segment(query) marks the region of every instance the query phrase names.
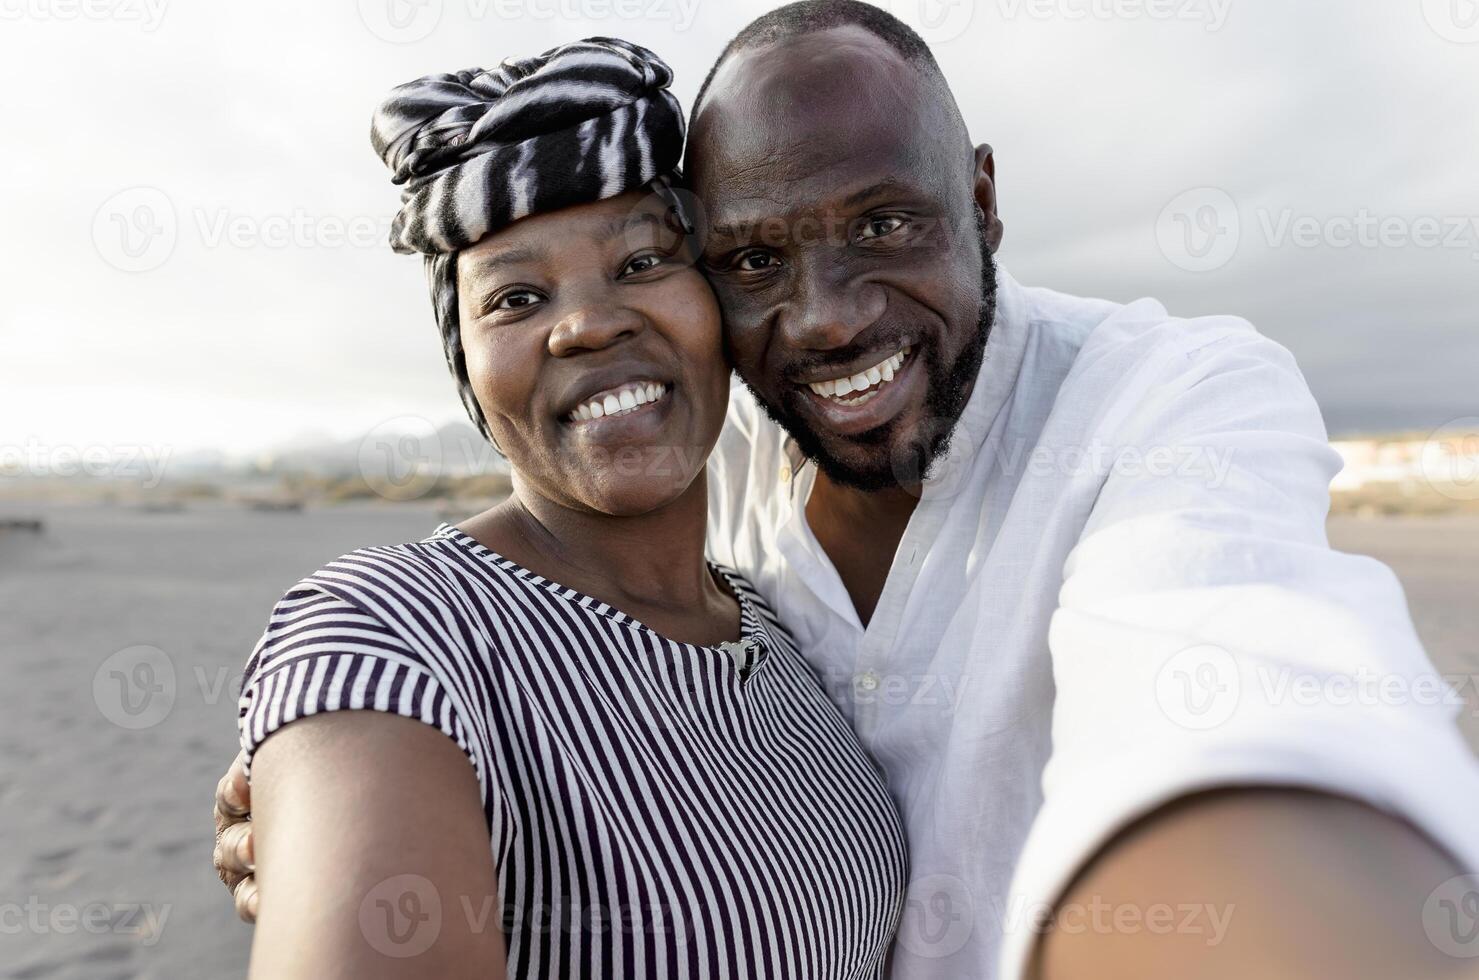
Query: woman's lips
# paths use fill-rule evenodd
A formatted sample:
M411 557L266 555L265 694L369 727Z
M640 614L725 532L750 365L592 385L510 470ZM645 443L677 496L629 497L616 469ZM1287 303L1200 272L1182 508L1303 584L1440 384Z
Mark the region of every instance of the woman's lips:
M647 380L636 380L611 387L598 392L585 400L567 415L566 421L576 424L608 417L616 417L643 409L647 405L658 403L668 395L671 385Z
M671 416L676 397L675 386L671 384L657 384L656 397L648 397L639 403L634 390L629 397L631 407L626 407L620 394L612 395L601 391L601 416L595 416L591 398L561 420L574 436L582 441L632 443L655 439ZM614 397L616 411L608 414L605 407L608 397ZM618 386L618 391L629 386Z

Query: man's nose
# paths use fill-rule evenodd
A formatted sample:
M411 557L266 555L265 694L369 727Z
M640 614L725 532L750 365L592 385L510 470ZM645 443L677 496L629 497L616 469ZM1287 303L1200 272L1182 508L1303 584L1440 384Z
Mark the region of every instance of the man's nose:
M797 348L815 350L831 350L845 347L883 315L887 301L883 290L878 284L838 274L833 270L806 270L800 278L795 299L787 314L784 331L790 343Z
M551 355L561 357L584 351L600 350L639 334L645 327L646 321L639 312L610 301L605 295L583 301L573 306L558 322L550 334L549 347Z

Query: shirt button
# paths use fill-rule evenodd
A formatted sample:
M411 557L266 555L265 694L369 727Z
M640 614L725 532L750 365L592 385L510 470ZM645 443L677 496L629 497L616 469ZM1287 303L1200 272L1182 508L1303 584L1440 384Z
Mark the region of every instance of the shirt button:
M856 679L856 683L859 689L866 692L870 692L876 690L879 685L879 679L877 674L873 670L869 670L859 675Z
M786 463L782 463L778 472L778 478L781 483L787 483L791 480L792 473L790 465Z

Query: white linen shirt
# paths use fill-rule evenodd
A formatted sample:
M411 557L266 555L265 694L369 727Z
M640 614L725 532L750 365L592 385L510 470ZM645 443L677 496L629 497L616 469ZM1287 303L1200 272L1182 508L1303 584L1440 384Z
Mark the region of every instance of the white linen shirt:
M1051 905L1084 862L1130 821L1189 791L1234 784L1319 787L1405 815L1470 868L1479 867L1479 771L1455 727L1456 702L1421 650L1396 576L1376 560L1330 551L1325 534L1329 482L1340 466L1308 387L1288 352L1235 317L1173 318L1153 299L1123 305L1021 286L1001 270L996 321L981 371L949 450L923 488L867 628L804 517L816 470L738 384L710 468L710 553L749 578L773 606L883 772L908 828L912 882L891 973L900 980L1011 980L1023 974L1036 937L1034 914ZM1207 916L1200 924L1211 940L1219 926Z

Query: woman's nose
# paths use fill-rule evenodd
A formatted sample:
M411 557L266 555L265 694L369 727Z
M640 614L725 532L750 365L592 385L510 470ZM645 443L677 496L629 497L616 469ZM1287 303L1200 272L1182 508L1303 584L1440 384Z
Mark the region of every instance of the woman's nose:
M582 351L599 350L636 335L644 328L645 320L642 315L627 307L605 302L582 303L562 317L550 334L549 349L553 356L565 356Z

